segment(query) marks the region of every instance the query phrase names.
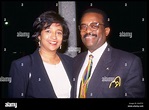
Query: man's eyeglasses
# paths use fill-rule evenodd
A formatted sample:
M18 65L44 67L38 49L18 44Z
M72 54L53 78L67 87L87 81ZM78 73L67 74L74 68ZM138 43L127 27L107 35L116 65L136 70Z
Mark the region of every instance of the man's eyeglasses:
M84 24L80 24L79 26L79 30L82 31L86 31L88 27L89 26L92 31L95 31L99 29L100 25L104 25L105 24L101 24L94 22L89 23L88 25Z

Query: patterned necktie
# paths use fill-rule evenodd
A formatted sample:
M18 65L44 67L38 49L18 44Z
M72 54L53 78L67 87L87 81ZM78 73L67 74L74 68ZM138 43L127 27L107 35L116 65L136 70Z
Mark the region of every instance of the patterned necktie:
M89 55L89 59L88 64L83 75L80 87L80 96L78 97L82 98L86 98L86 96L88 85L90 78L91 71L93 62L92 61L93 56L91 55Z

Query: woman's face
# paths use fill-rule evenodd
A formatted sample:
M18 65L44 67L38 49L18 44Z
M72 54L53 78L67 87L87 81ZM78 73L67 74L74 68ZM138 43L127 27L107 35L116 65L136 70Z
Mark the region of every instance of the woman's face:
M40 49L43 49L47 51L57 51L57 50L60 46L62 44L63 36L63 30L62 26L58 23L52 23L51 26L47 27L47 28L42 30L40 35L38 37L40 44Z

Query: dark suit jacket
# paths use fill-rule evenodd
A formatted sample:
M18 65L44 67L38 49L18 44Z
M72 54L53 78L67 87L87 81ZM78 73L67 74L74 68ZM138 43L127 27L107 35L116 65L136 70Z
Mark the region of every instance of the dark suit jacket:
M133 98L140 98L144 97L145 93L145 86L143 81L142 80L143 76L142 69L142 63L140 59L136 56L132 54L121 50L115 49L108 45L104 52L103 53L94 71L89 83L88 88L87 94L87 98ZM78 55L76 56L74 60L74 65L75 79L77 79L82 66L84 62L87 52L85 52ZM76 90L77 80L75 82L75 96L76 94Z
M38 98L57 98L51 83L49 79L45 69L41 58L37 49L33 54L29 55L12 62L10 72L10 77L12 77L12 83L11 83L7 86L9 87L8 89L9 97L12 98L23 98L27 97ZM59 56L66 71L70 81L72 87L73 82L72 71L73 73L72 66L72 58L63 54L58 53ZM71 98L73 93L73 91L72 89L71 92Z

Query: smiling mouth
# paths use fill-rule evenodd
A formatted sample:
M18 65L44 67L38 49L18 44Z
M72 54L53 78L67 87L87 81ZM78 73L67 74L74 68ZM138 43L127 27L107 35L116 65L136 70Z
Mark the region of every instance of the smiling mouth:
M58 43L54 41L53 41L49 43L55 45Z
M56 45L58 43L55 41L48 41L48 43L52 45Z

